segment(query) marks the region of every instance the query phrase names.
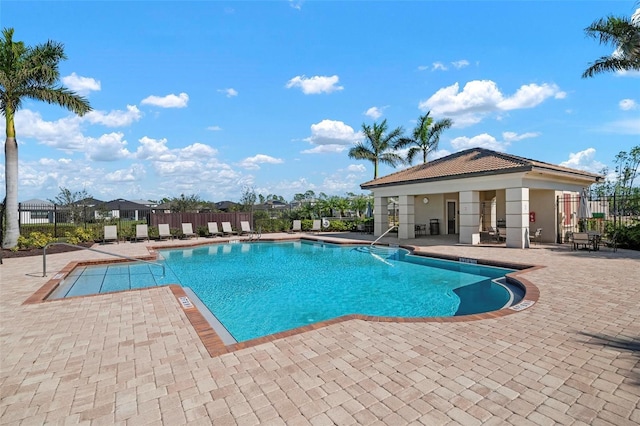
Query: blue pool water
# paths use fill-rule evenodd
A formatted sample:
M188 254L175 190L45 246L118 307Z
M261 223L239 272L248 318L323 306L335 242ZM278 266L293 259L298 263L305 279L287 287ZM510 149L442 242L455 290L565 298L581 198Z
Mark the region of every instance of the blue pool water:
M502 308L510 299L511 293L492 280L503 276L511 270L409 255L406 250L376 251L373 255L364 247L343 246L302 241L295 242L218 244L193 248L166 250L160 252L166 266L166 276L162 276L161 268L146 264L119 264L95 267L76 268L52 298L100 293L174 283L190 288L238 342L349 314L404 317L450 316L486 312Z

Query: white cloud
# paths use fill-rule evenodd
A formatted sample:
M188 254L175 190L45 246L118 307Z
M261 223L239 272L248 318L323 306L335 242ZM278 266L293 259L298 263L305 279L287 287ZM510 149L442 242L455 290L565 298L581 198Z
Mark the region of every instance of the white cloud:
M439 70L446 71L447 69L447 67L441 62L434 62L432 65L432 71Z
M637 108L637 103L632 99L624 99L619 102L619 105L620 109L625 111L632 110Z
M383 111L388 107L375 107L375 106L370 108L363 114L374 119L375 120L379 118L383 115Z
M146 173L144 166L139 164L133 164L132 166L126 169L122 169L109 173L104 176L104 181L112 183L122 183L140 181L145 177Z
M172 94L167 95L163 97L155 96L153 95L146 98L141 101L142 104L156 106L164 108L183 108L187 106L189 98L187 94L183 92L178 95Z
M304 76L297 76L288 81L285 87L290 88L297 87L301 88L304 94L310 94L331 93L335 91L343 90L343 86L338 86L339 78L337 75L330 76L316 76L309 78L303 75Z
M469 66L469 62L468 61L463 59L464 60L461 60L455 61L451 63L455 68L460 69Z
M216 125L212 126L207 127L207 130L214 131L220 131L223 129L219 126Z
M561 98L567 95L554 84L545 83L541 85L534 84L524 85L519 88L513 96L504 96L492 80L475 80L466 83L461 92L458 83L440 89L428 99L419 103L419 108L423 111L430 110L436 116L447 116L453 119L456 127L462 127L480 122L487 114L519 109L535 107L550 97Z
M366 167L364 165L360 164L351 164L345 169L348 171L354 173L362 173L366 171Z
M24 109L17 112L15 118L15 128L19 129L18 140L32 138L45 145L67 151L75 151L83 149L85 144L85 138L82 134L80 128L81 118L75 115L66 117L53 121L47 121L43 120L39 112L35 112L28 109Z
M604 132L611 133L621 134L636 135L640 135L640 117L635 118L618 120L613 122L605 123L599 130Z
M224 89L219 89L218 92L223 93L229 98L234 97L238 95L238 93L235 89L231 88L228 88Z
M130 157L131 153L125 148L127 141L123 139L124 135L121 133L115 133L105 134L97 138L87 138L85 153L86 158L95 161L114 161Z
M325 119L319 123L311 125L311 129L312 135L304 140L316 146L313 148L301 152L306 154L321 153L329 153L342 152L350 145L354 144L361 136L360 132L355 132L353 128L347 125L341 121L337 121Z
M452 140L451 145L458 151L459 151L476 147L480 147L502 152L506 152L506 147L510 144L507 142L499 142L492 136L486 133L481 134L471 138L465 137L459 137Z
M142 114L138 108L134 105L127 105L127 111L117 110L113 110L108 113L94 110L89 112L82 117L82 119L88 121L92 124L101 124L108 127L120 127L127 126L138 120L142 117Z
M302 0L289 0L289 4L291 8L298 10L301 10L302 8Z
M424 65L420 65L419 67L418 65L418 70L421 71L425 71L429 69L431 67Z
M620 71L616 71L616 76L622 77L626 77L639 78L640 76L640 71L634 70L618 70Z
M521 134L517 134L514 132L504 132L503 131L502 136L505 142L509 143L522 140L524 139L537 137L541 134L537 132L529 132Z
M238 164L245 169L254 170L260 169L260 164L280 164L284 162L282 159L273 157L267 155L261 154L254 155L256 156L246 158Z
M576 153L570 153L567 161L560 163L560 166L583 170L595 173L599 173L606 165L594 159L596 152L595 148L588 148L584 150Z
M101 91L101 82L92 78L79 76L74 72L70 75L61 78L63 85L73 91L82 96L86 96L92 91Z

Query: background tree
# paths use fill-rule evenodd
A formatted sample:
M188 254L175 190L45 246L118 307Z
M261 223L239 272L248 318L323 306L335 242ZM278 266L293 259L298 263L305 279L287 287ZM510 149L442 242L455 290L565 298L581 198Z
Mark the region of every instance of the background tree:
M418 122L412 133L412 138L400 138L394 148L399 149L410 147L406 156L406 162L412 164L416 155L422 153L423 163L427 163L427 158L428 154L434 151L438 148L439 139L443 131L449 128L453 125L453 121L449 118L445 118L435 122L428 111L425 115L418 117Z
M614 52L608 56L602 56L590 65L582 74L582 78L592 77L596 74L607 72L624 71L640 71L640 9L637 9L632 18L611 16L595 21L584 30L587 36L598 40L600 44L611 45L615 48Z
M0 109L6 121L5 160L6 206L6 229L2 246L6 248L12 248L16 246L19 234L18 189L18 149L14 121L15 115L25 98L37 100L61 106L81 116L92 109L87 100L60 84L59 62L66 58L62 44L51 41L31 47L25 46L23 42L13 42L14 29L3 29L0 41Z
M349 150L348 155L351 158L371 161L374 166L374 179L378 178L378 166L380 162L394 167L405 162L402 157L393 151L396 144L401 137L403 132L402 127L398 127L387 133L388 124L385 118L379 125L375 121L371 127L362 123L362 130L366 139L366 144L358 141L357 145Z
M170 200L171 208L171 212L197 212L202 206L202 201L198 195L193 194L185 196L184 194L181 194L180 197L175 197Z
M92 197L85 189L78 191L72 191L69 189L64 187L60 187L60 192L54 199L49 201L53 203L66 208L70 216L69 218L70 222L75 223L79 221L83 218L83 213L86 206L81 202Z
M240 199L240 204L241 206L240 211L252 211L257 199L257 196L254 188L246 186L248 187L244 187L242 195Z

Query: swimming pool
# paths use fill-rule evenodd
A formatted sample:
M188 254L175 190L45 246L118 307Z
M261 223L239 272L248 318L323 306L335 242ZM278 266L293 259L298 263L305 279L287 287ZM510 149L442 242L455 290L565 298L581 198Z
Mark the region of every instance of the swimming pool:
M237 341L243 341L350 314L395 317L427 317L472 314L497 310L513 302L513 294L498 280L513 270L414 256L404 249L375 249L372 254L367 246L344 246L303 240L284 242L261 242L224 244L159 251L168 272L161 278L160 268L148 265L115 265L80 268L65 279L65 284L51 297L64 297L174 283L190 288Z

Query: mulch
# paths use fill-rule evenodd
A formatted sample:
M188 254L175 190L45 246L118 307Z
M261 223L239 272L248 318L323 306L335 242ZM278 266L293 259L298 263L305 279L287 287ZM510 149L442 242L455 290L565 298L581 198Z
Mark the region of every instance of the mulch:
M30 249L22 249L14 251L7 249L2 249L2 259L13 258L18 258L32 256L43 256L43 249L39 248L32 248ZM63 245L54 245L47 248L47 254L52 254L68 252L79 250L79 248L71 247ZM86 242L77 244L84 247L90 247L95 243L91 242Z

